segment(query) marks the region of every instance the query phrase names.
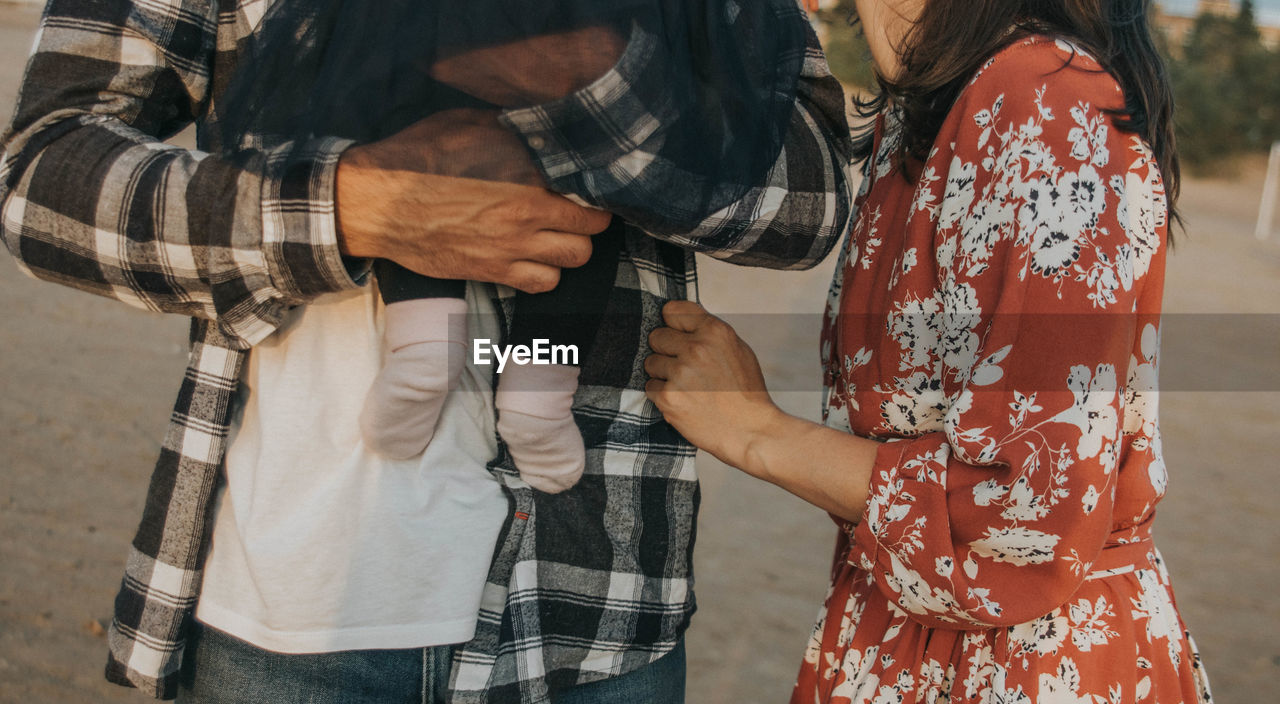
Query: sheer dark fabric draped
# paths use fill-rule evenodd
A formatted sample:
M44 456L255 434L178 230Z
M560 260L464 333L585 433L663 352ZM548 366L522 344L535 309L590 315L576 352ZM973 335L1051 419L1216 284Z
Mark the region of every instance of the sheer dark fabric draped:
M777 158L791 117L804 48L803 17L789 0L275 0L218 104L226 149L330 135L370 142L412 127L448 130L468 121L496 120L502 111L550 104L595 82L623 58L638 76L627 77L661 86L661 90L642 92L654 103L638 107L653 123L638 142L630 136L618 148L638 156L658 177L630 179L607 189L580 188L576 194L596 206L617 212L644 213L678 222L695 222L733 202L762 180ZM426 142L420 155L422 171L507 181L515 163L528 164L532 154L520 139L465 141L466 130L454 130L461 136L446 148ZM545 295L604 301L607 293L557 291ZM585 123L562 125L569 140L576 130L601 129ZM590 266L609 265L595 257Z
M637 47L643 38L653 44L646 71L656 72L667 86L664 106L647 106L652 114L673 117L655 136L661 158L674 162L687 179L677 190L686 202L664 204L701 213L715 212L758 181L778 155L793 105L796 82L803 56L804 37L796 22L777 22L778 6L795 0L277 0L271 7L219 105L225 145L240 145L248 135L268 141L330 135L366 142L388 136L433 113L456 108L491 109L524 107L564 96L567 87L580 88L597 75L556 76L553 68L584 72L613 65L622 46ZM601 207L620 205L656 208L659 204L627 202L630 197L648 195L617 192L617 203L597 202ZM516 89L490 90L496 71ZM495 61L468 61L488 50Z

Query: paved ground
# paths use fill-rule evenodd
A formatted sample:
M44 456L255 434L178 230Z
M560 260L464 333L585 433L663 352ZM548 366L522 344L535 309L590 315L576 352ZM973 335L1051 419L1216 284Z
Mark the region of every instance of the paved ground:
M97 621L107 617L156 448L184 362L185 323L27 279L6 256L0 259L0 463L0 702L54 704L144 701L100 680L105 643ZM1264 383L1270 392L1167 391L1161 401L1172 484L1158 523L1158 538L1173 572L1181 607L1203 650L1220 703L1243 704L1280 700L1280 604L1273 594L1280 579L1280 490L1275 479L1280 451L1280 395L1273 371L1280 352L1275 323L1280 294L1280 241L1259 245L1251 237L1260 181L1254 168L1235 182L1188 182L1183 203L1189 230L1170 261L1167 308L1171 313L1257 313L1248 325L1222 315L1200 319L1216 333L1181 337L1166 356L1166 380L1181 388L1243 388ZM703 457L704 500L697 555L699 613L689 636L690 704L766 704L785 701L812 620L823 594L834 528L826 516L784 493ZM780 400L797 413L814 414L815 352L796 353L816 346L817 316L830 270L831 261L813 272L782 274L707 264L703 269L705 302L714 310L734 316L745 338L757 345L773 387L789 389ZM37 12L0 3L0 114L8 118Z

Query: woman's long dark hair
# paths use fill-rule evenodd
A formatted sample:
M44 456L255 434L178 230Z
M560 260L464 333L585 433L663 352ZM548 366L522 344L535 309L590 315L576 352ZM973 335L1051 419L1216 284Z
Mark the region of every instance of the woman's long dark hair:
M1152 148L1163 177L1171 216L1178 221L1174 207L1179 189L1180 170L1174 140L1172 91L1166 68L1155 47L1148 22L1151 0L930 0L924 3L920 18L898 48L903 68L896 81L878 76L880 91L874 96L854 100L859 114L869 118L892 101L904 123L900 157L906 162L924 160L957 96L984 62L1002 48L1031 34L1044 34L1068 39L1089 53L1118 81L1125 98L1125 108L1117 112L1118 126L1142 136ZM855 156L862 160L872 156L872 136L870 122L855 138Z

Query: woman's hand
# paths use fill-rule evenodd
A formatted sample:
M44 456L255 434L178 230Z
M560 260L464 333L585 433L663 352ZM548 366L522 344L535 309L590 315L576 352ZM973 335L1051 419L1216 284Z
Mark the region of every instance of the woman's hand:
M783 415L770 398L756 355L727 323L710 314L699 304L686 301L671 301L661 310L667 327L658 328L648 337L653 354L646 358L644 366L651 379L646 386L646 393L672 425L691 443L730 465L742 468L746 465L746 451L752 438L760 435Z
M687 440L731 466L776 485L833 514L854 522L859 521L866 506L870 476L880 443L829 428L783 413L771 400L756 356L727 323L706 312L699 304L675 300L662 308L667 327L656 329L648 338L654 353L645 359L645 368L652 378L646 385L646 393L668 420Z

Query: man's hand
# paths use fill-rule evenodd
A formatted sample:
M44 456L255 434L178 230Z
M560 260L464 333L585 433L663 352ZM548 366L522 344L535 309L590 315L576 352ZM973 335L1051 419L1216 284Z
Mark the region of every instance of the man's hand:
M512 164L509 150L495 141L499 165L458 167L462 159L441 158L441 154L462 153L458 144L474 146L489 127L483 119L468 121L462 114L450 130L433 131L430 118L384 140L347 149L338 165L336 199L341 251L348 256L389 259L422 274L439 278L477 280L505 284L530 293L549 291L558 284L560 268L583 266L591 254L590 236L607 228L611 214L579 206L540 187L446 175L452 169L481 169L467 173L532 181L526 170ZM462 140L450 147L450 140Z

